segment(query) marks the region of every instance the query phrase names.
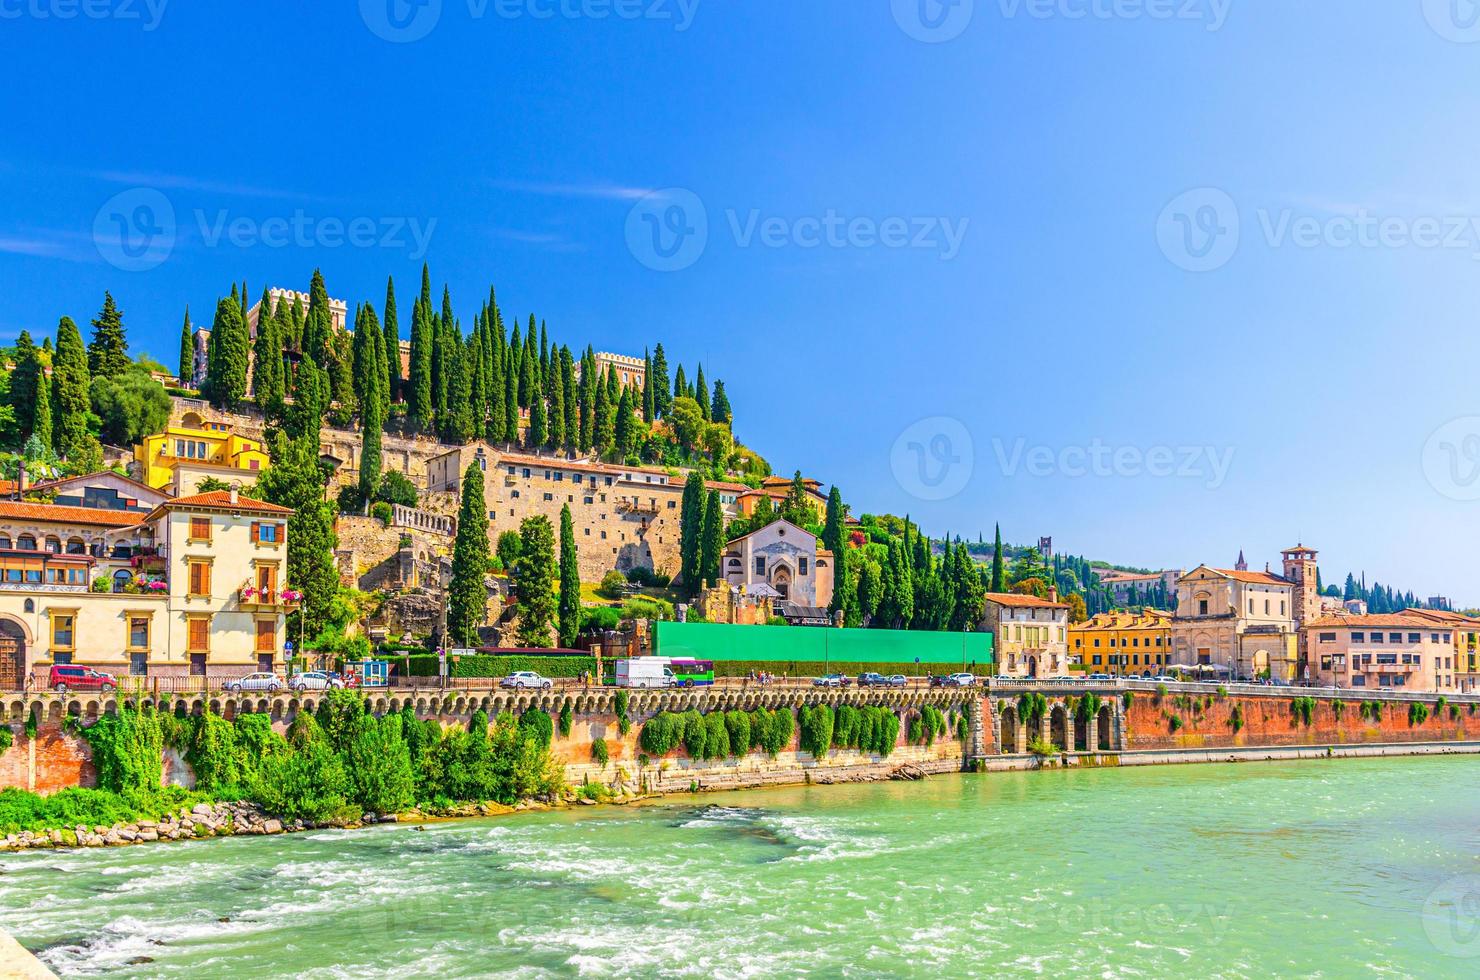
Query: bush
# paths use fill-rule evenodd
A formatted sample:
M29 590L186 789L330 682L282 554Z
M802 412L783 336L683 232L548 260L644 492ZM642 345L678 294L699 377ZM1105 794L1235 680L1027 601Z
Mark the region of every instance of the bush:
M629 621L639 619L664 620L671 621L674 617L673 605L666 601L645 596L631 596L622 605L619 614L622 621Z
M1035 737L1029 740L1027 747L1028 751L1035 756L1044 757L1055 755L1060 753L1061 749L1057 746L1038 737Z
M517 563L522 554L522 538L518 530L506 530L499 535L495 551L498 558L503 564L505 569L512 569Z
M0 753L3 753L11 747L14 741L14 736L11 727L7 724L0 724Z
M1229 723L1235 735L1244 727L1244 721L1240 705L1236 703L1231 711Z
M460 656L454 660L449 657L449 670L453 678L498 678L518 670L533 670L548 678L576 677L585 672L596 674L596 658L588 656L530 655L497 655L477 654ZM433 654L385 657L399 676L436 677L438 669L438 658Z
M816 705L802 708L799 713L800 727L801 734L799 748L819 760L826 758L832 739L835 718L832 709L826 705Z
M376 501L372 506L370 510L371 516L380 521L382 525L387 527L391 524L393 516L392 505L384 501Z
M1174 733L1181 729L1183 726L1183 722L1180 716L1174 714L1170 716L1168 723L1169 725L1169 730Z
M560 734L562 738L568 738L571 733L573 725L573 719L572 706L569 698L563 701L559 715L558 728Z
M1409 704L1408 719L1409 725L1412 727L1421 725L1425 723L1429 716L1429 709L1426 705L1416 702Z
M733 754L739 755L747 752L752 742L750 716L745 712L737 710L732 710L725 713L724 718L725 724L728 734L728 743Z
M382 473L381 480L375 494L375 501L411 507L417 507L418 495L415 487L407 477L398 471L389 470Z
M189 792L179 787L169 787L153 791L120 794L94 789L70 788L45 796L14 788L0 789L0 834L18 833L25 830L36 832L57 828L108 826L148 819L156 820L173 810L209 799L205 794Z
M630 730L631 722L628 714L629 696L627 691L619 689L614 696L613 709L618 722L619 733L625 737Z
M620 598L624 593L628 581L620 571L612 570L605 574L596 588L597 594L610 599Z
M607 744L604 738L598 737L593 740L591 744L591 759L604 769L608 765L609 759L609 752Z
M1291 706L1291 711L1295 720L1307 727L1311 725L1316 702L1314 698L1306 696L1292 699Z
M1122 695L1122 702L1124 710L1128 712L1130 709L1134 701L1134 693L1131 691L1125 691Z
M587 632L603 632L617 629L621 621L620 612L616 609L604 606L583 608L581 612L581 630Z
M348 485L340 488L337 495L337 504L340 514L358 514L362 511L365 500L358 487L354 485Z
M530 708L521 715L519 721L519 727L533 737L541 748L548 749L553 740L554 726L549 714L538 708Z

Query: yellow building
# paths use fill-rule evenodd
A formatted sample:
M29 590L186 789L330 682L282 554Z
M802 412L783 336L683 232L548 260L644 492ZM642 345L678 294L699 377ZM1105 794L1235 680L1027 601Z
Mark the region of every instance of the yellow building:
M1171 616L1169 612L1146 608L1142 613L1112 612L1098 614L1086 621L1069 627L1070 654L1087 672L1149 676L1165 673L1171 650Z
M188 465L192 471L220 469L224 480L244 471L248 480L255 480L256 472L267 467L268 457L259 440L236 434L227 423L207 422L201 428L170 426L160 433L148 436L134 449L137 478L151 488L164 488L174 486L177 466Z

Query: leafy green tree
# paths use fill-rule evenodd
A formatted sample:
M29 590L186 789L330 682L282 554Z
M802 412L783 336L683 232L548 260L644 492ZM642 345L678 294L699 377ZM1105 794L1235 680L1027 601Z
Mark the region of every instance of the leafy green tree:
M216 407L224 409L237 405L246 394L249 359L249 346L246 326L241 318L239 301L223 298L218 304L208 345L207 361L203 392Z
M69 317L62 317L58 327L56 350L53 360L53 405L54 445L61 456L74 462L89 438L88 426L90 410L90 380L86 352L77 327Z
M34 346L29 331L21 330L14 351L14 366L10 382L10 402L15 408L22 443L34 433L41 436L45 446L49 448L52 444L53 435L49 405L49 383L39 349ZM38 424L38 415L45 412L44 424Z
M395 714L380 719L366 711L357 717L353 723L344 752L345 767L353 785L352 798L364 810L381 814L394 813L410 806L414 801L415 784L408 747L401 735L401 717Z
M517 634L520 645L530 647L549 647L556 610L556 599L553 586L554 570L554 534L549 520L541 514L524 519L521 525L521 548L516 585L519 625Z
M162 431L168 422L171 408L170 396L146 367L140 364L131 364L127 370L119 375L94 377L91 384L90 398L93 411L101 421L101 436L116 445L125 446L137 444L146 435Z
M797 470L780 508L780 514L783 519L800 527L806 527L815 523L816 517L801 471Z
M732 424L732 410L725 390L724 381L716 380L714 384L712 402L710 415L713 421L728 426Z
M191 387L194 372L195 349L193 338L193 328L190 321L189 308L187 304L181 329L178 376L182 387Z
M669 383L668 365L662 343L658 343L654 349L650 371L649 385L652 389L655 417L665 417L672 400L672 394Z
M280 432L271 443L271 465L258 476L256 492L268 502L291 508L294 512L287 522L287 584L302 593L303 629L307 635L316 636L330 621L330 611L339 592L339 577L334 558L337 539L334 529L335 507L324 498L325 477L319 465L317 426L301 438L293 439Z
M474 462L469 464L463 476L458 524L453 550L452 575L448 598L448 630L454 641L464 646L473 645L477 638L477 629L486 621L487 591L484 581L489 563L488 519L483 470Z
M522 538L520 532L516 530L510 529L504 531L498 536L496 552L498 558L506 570L513 570L517 564L522 553Z
M579 560L569 504L562 506L560 525L560 579L558 603L558 629L560 646L568 649L574 647L579 632L581 616Z
M127 352L127 345L121 312L116 306L110 292L105 291L104 304L97 317L92 320L93 337L88 347L88 362L90 374L94 377L116 377L129 367L131 360Z

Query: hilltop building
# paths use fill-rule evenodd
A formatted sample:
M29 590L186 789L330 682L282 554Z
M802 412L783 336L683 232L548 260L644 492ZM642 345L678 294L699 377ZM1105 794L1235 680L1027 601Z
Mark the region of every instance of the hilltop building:
M134 449L133 471L141 482L155 489L172 488L178 493L193 493L208 476L231 482L253 482L258 472L268 466L269 458L260 440L239 434L230 422L204 421L197 415L187 414L185 424L168 426L162 432L146 436Z

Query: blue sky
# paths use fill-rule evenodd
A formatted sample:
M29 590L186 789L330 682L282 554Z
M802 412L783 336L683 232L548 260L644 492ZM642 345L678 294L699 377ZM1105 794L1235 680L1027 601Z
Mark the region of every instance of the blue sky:
M1146 566L1228 565L1241 547L1256 567L1299 539L1319 548L1328 581L1358 570L1413 590L1480 602L1471 556L1480 542L1480 399L1474 389L1480 208L1476 107L1480 28L1445 0L1356 0L1338 5L1237 0L977 0L947 8L922 0L443 0L418 8L365 3L223 5L97 0L88 17L67 0L0 0L7 73L0 146L0 338L52 330L63 313L85 324L111 288L136 345L172 364L184 304L203 320L233 280L303 287L319 265L334 296L380 303L387 274L409 295L424 257L467 322L492 283L507 315L539 314L561 341L638 354L650 342L726 381L741 436L784 473L798 467L840 486L856 510L911 512L929 531L1054 537L1058 548ZM135 257L118 248L142 201L172 234Z

